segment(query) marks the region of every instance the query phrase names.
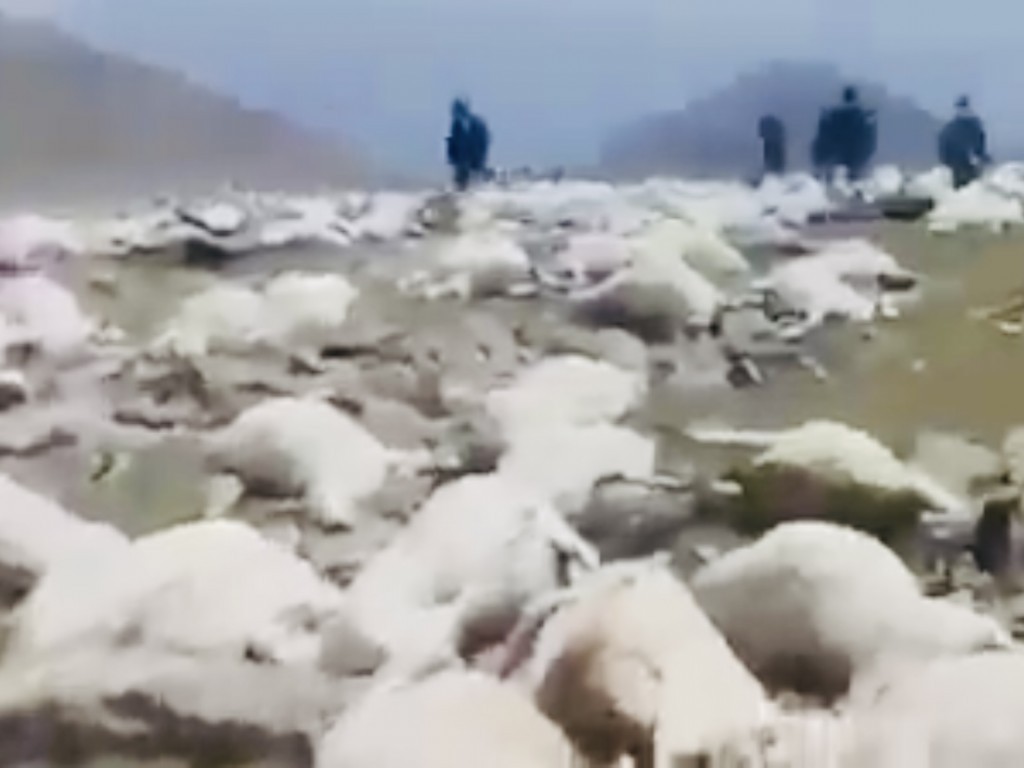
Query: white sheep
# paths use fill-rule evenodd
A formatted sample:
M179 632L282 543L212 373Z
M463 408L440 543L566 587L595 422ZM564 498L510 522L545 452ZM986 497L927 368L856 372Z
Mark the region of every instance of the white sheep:
M496 475L468 476L438 489L403 531L359 573L348 592L348 607L356 625L371 639L390 651L394 657L416 657L409 663L417 663L423 656L452 654L474 631L473 624L495 619L500 626L515 622L521 607L536 596L565 584L576 572L597 567L598 553L578 536L548 503L529 490Z
M494 231L485 231L463 234L441 243L433 254L428 267L405 276L399 282L399 289L408 294L437 299L451 296L464 300L474 297L505 293L511 288L528 280L531 266L529 257L514 241Z
M1019 198L1011 196L987 183L986 179L980 179L972 183L940 198L928 215L928 230L933 233L949 233L968 227L983 227L999 232L1013 225L1024 223L1024 206Z
M228 657L241 661L246 658L311 667L320 661L321 630L342 608L342 594L316 574L313 568L243 524L230 521L212 521L184 525L142 538L132 544L103 550L101 556L73 558L50 568L15 614L6 657L13 664L30 664L77 651L111 652L122 646L138 646L159 652Z
M562 596L551 601L555 608L537 631L529 658L515 673L515 679L532 692L541 710L561 725L585 755L603 766L631 753L641 766L671 767L682 760L716 755L728 742L762 725L773 712L759 684L746 670L694 600L687 588L656 560L612 564L587 577ZM511 663L523 651L513 645Z
M680 259L703 275L710 278L743 275L750 271L750 267L743 255L710 229L676 219L665 219L654 224L631 238L631 245L636 249L662 252Z
M646 380L635 372L624 370L605 362L576 355L566 355L546 358L524 371L507 387L490 392L487 397L487 410L498 422L506 439L513 443L515 435L558 424L583 426L618 420L638 405L646 394Z
M887 493L916 493L930 508L959 515L965 511L966 502L919 469L908 465L897 458L890 449L865 432L841 423L816 419L793 429L776 432L760 432L712 429L701 427L690 428L688 434L699 442L727 445L742 445L763 449L754 461L756 467L778 466L799 468L812 473L826 481L840 485L854 485Z
M316 751L315 768L517 768L571 768L581 766L565 736L516 690L479 673L443 672L422 681L413 681L375 691L343 716L327 734Z
M654 478L656 467L656 445L652 439L627 428L609 424L598 424L589 426L557 425L520 434L500 459L497 472L521 485L532 488L569 516L583 505L597 483L603 479L618 478L645 481Z
M923 597L912 574L892 552L875 539L848 528L816 521L782 524L751 545L731 552L705 566L695 576L692 583L695 596L743 661L769 685L804 689L828 696L842 696L883 669L942 655L968 654L984 648L1009 645L1008 635L993 621L952 603Z
M1024 658L1018 653L988 653L960 658L940 659L887 681L885 689L871 699L858 702L848 714L850 741L841 768L1007 768L1024 764L1024 730L1020 725L1024 717Z
M20 214L0 220L0 265L4 270L19 271L53 265L69 258L80 256L84 249L72 223L52 219L33 214Z
M7 476L0 474L0 571L3 577L0 584L4 591L17 591L33 584L51 570L65 563L76 560L104 559L107 555L128 547L128 540L112 526L82 520L64 509L55 502L23 487Z
M341 275L286 272L271 279L261 290L238 284L217 284L183 301L178 312L153 343L154 351L194 357L217 353L239 354L263 347L287 350L323 341L343 325L358 294L357 289Z
M0 279L0 318L4 323L8 343L21 342L37 346L47 357L64 358L77 356L86 349L91 336L97 331L97 324L83 312L74 294L56 282L41 274L20 274Z
M237 476L247 490L259 494L303 497L312 518L324 526L352 527L358 523L360 502L381 488L391 467L400 465L404 455L388 449L349 416L328 403L315 399L283 397L265 400L242 413L234 422L205 438L204 449L213 473Z

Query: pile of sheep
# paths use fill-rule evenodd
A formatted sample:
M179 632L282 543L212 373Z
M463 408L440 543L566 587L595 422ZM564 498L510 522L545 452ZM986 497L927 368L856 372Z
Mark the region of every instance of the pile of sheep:
M918 279L870 240L817 240L803 227L840 204L811 178L769 179L761 188L662 180L627 186L579 182L518 184L474 192L458 204L424 194L289 198L234 194L230 200L68 225L31 215L0 225L0 462L0 605L4 638L0 667L0 765L79 764L109 756L225 767L255 762L275 768L668 767L686 765L861 768L1018 765L1024 758L1024 663L1005 626L963 594L929 595L902 558L922 536L951 559L970 549L984 568L1012 531L990 531L999 503L974 491L982 479L1021 499L1019 434L978 466L938 460L935 444L907 461L862 431L827 420L767 433L692 425L687 439L751 451L727 477L702 478L673 456L649 419L649 402L675 364L681 388L691 387L703 344L711 344L715 386L728 386L739 343L764 336L791 346L835 317L863 325L894 317ZM401 253L330 274L291 270L250 280L219 279L175 306L157 332L140 339L84 312L71 273L109 255L136 258L198 238L221 249L292 248L313 240L349 254L361 243L402 243ZM181 523L132 537L103 521L103 509L78 507L74 477L100 486L139 450L173 441L195 459L204 502ZM933 198L932 226L986 194L1019 204L1014 168L1001 168L974 187L954 193L936 173L910 179L889 168L848 193L869 201L909 192ZM763 267L747 256L760 248L773 256Z

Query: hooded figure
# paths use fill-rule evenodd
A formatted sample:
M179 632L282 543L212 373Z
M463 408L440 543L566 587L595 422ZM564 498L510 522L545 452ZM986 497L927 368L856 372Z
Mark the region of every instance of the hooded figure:
M939 161L952 171L954 187L958 189L969 184L978 178L984 165L990 162L987 150L986 134L982 120L972 111L968 97L964 96L957 100L955 116L943 127L939 135Z
M781 120L775 115L765 115L760 120L758 126L758 133L762 144L763 170L764 175L785 173L786 164L786 138L785 127Z
M875 153L877 145L877 129L875 113L861 106L856 88L849 86L844 89L841 104L825 110L821 116L812 148L812 159L815 167L829 178L837 166L845 166L849 179L854 180L861 178Z
M458 99L452 104L451 117L451 126L447 142L447 160L453 171L454 182L457 189L464 191L472 181L486 177L490 140L489 130L484 120L472 112L467 101L463 99Z

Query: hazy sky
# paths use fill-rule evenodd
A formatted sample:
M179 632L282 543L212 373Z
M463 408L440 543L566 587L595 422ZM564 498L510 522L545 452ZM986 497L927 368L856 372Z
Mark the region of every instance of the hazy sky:
M618 124L652 110L681 107L687 99L729 81L737 72L770 58L811 58L833 60L850 73L875 78L944 114L957 92L970 91L996 134L1013 143L1024 143L1024 51L1017 30L1024 21L1024 5L1015 0L601 0L0 0L53 18L93 42L172 67L236 95L252 105L279 109L317 128L349 137L387 165L422 170L438 167L448 101L455 92L467 92L492 124L499 163L586 163L594 157L603 138Z

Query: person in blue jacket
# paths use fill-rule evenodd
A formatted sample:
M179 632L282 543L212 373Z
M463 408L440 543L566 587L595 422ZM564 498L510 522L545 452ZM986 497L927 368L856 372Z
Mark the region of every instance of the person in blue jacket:
M450 130L447 140L447 160L452 169L455 187L459 190L465 190L473 181L485 179L487 175L490 144L490 131L485 121L473 112L465 99L456 99L452 105Z
M952 173L954 187L958 189L968 185L979 177L984 166L992 161L988 154L986 132L983 122L973 111L968 96L961 96L955 104L956 111L954 117L944 126L939 135L939 159Z
M784 124L777 116L769 114L762 117L758 125L758 132L762 145L762 171L764 175L779 175L785 173L786 167L786 133Z
M874 155L877 147L877 124L874 112L863 107L856 87L849 86L844 89L841 103L824 111L819 120L817 131L812 148L812 159L815 167L830 179L835 169L840 166L845 168L850 179L855 180L862 178Z

